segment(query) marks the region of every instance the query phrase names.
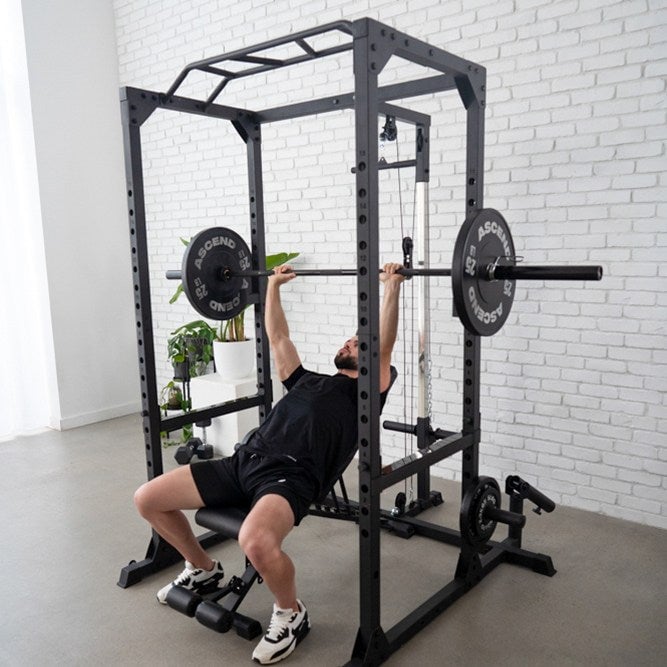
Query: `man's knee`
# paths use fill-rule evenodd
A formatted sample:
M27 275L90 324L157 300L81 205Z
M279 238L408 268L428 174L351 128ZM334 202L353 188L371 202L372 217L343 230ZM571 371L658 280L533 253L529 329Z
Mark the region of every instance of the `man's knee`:
M154 478L141 486L134 494L134 502L140 514L145 518L149 518L157 513L161 513L183 509L198 509L204 505L203 501L191 473L190 466L184 466Z
M134 503L140 515L145 518L148 518L160 509L158 505L159 501L159 492L155 489L153 484L149 481L141 485L134 493Z
M271 494L259 499L241 527L238 538L241 549L259 572L269 569L272 563L276 562L282 552L282 542L294 525L294 518L290 505L284 497Z
M134 503L140 515L143 516L150 512L151 506L151 495L149 485L149 483L144 483L134 492Z
M279 556L281 549L281 543L271 534L255 531L242 531L239 534L239 544L241 549L256 569L261 572L267 568Z

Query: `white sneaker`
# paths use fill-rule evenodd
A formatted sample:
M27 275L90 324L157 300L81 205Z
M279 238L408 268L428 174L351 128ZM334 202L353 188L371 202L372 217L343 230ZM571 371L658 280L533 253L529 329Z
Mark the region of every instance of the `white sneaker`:
M209 571L197 568L187 561L185 561L185 568L181 574L172 582L168 584L158 591L157 598L160 603L166 604L166 597L173 586L179 586L191 590L196 593L201 595L205 595L213 592L220 587L220 583L224 576L224 570L220 563L215 559L213 568Z
M274 604L272 617L268 628L263 638L254 650L252 657L254 661L264 665L273 664L289 656L294 650L296 646L306 635L310 628L310 624L307 611L302 602L298 600L299 609L296 613L291 609L280 609Z

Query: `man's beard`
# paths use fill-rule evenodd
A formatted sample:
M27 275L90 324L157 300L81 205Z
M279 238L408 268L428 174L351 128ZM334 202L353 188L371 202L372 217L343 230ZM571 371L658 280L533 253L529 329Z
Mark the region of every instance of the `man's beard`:
M342 353L337 353L334 359L334 363L335 367L339 370L350 370L354 371L358 370L358 365L356 360L352 356L346 355Z

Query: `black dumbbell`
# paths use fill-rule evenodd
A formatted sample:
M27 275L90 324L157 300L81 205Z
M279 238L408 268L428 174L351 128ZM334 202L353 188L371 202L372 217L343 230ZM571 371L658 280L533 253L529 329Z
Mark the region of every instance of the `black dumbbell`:
M202 460L213 458L214 453L212 445L206 443L206 427L211 425L211 419L196 422L195 425L203 429L203 440L198 437L191 438L185 445L179 446L175 454L175 460L180 464L188 464L195 455Z
M179 446L175 454L175 460L180 464L187 464L195 455L201 459L209 459L213 457L213 446L202 442L201 438L193 437L184 445Z

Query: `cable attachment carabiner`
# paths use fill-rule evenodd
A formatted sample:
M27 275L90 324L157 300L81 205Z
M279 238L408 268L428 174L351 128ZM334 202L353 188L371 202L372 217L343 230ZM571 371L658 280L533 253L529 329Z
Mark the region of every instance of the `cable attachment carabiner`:
M413 248L413 241L411 237L407 236L402 239L403 264L404 268L409 269L413 268L412 260ZM407 276L408 281L412 276Z
M396 140L397 136L397 132L396 121L395 117L390 115L385 115L385 124L381 133L379 136L382 142L386 141L391 142Z

